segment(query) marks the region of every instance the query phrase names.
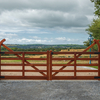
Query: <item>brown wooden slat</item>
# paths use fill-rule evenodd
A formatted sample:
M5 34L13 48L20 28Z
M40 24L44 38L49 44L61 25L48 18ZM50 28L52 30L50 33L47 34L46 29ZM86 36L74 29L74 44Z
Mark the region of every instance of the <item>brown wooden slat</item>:
M98 72L98 70L76 70L76 72ZM74 72L74 70L60 70L62 71L58 70L52 70L52 72Z
M47 80L49 80L49 75L50 77L49 73L50 75L49 70L50 72L49 65L49 51L47 51L47 71L46 69L47 75Z
M1 72L22 72L22 70L1 70Z
M98 66L98 64L76 64L76 66Z
M43 66L47 66L47 64L25 64L25 66L41 66L39 67Z
M76 70L76 72L98 72L98 70Z
M47 60L47 58L25 58L25 60ZM22 58L1 58L1 60L22 60Z
M52 70L52 72L74 72L74 70Z
M50 80L52 80L52 53L51 55L52 51L51 49L50 52Z
M22 64L1 64L1 66L22 66Z
M53 54L75 54L73 53L80 54L95 54L95 52L53 52Z
M25 53L23 51L22 58L22 75L24 78L25 74L24 72L25 68L25 63L24 65L25 57Z
M1 72L22 72L24 70L1 70ZM34 70L25 70L25 72L47 72L47 70L38 70L40 71Z
M94 76L75 76L77 77L71 76L53 76L52 80L97 80L99 79L94 79Z
M25 58L25 60L47 60L47 58Z
M1 60L23 60L20 58L1 58Z
M11 51L13 52L6 52L3 54L22 54L24 52L19 52L13 51L15 52ZM4 45L4 44L3 43L3 45Z
M76 53L74 53L74 77L76 77Z
M25 52L25 54L47 54L47 52Z
M25 77L19 76L4 76L6 77L1 79L3 80L8 79L20 79L18 80L22 79L26 79L39 80L46 80L48 78L45 76L23 76Z
M24 52L26 54L47 54L47 52ZM9 52L5 52L5 54L21 54L24 53L19 51L20 52L17 51L13 51L15 52L11 51ZM3 43L3 45L4 45L4 44Z
M52 60L74 60L74 58L52 58Z
M98 58L77 58L77 60L98 60Z
M74 66L74 64L52 64L52 66Z
M1 53L0 55L0 77L1 75ZM2 42L0 40L0 53L1 51L1 46ZM1 81L1 77L0 79Z
M25 72L47 72L47 70L38 70L40 71L34 70L25 70Z
M5 58L1 57L1 60L22 60L22 58ZM25 58L25 60L47 60L47 58ZM52 58L52 60L74 60L74 58ZM98 58L77 58L77 60L98 60Z

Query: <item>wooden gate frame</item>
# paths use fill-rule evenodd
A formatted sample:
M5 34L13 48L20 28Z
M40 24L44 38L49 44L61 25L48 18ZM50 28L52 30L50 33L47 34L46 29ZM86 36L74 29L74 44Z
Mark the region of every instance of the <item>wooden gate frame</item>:
M49 80L49 51L45 52L15 52L9 48L7 46L2 43L7 40L3 39L0 43L0 51L1 51L1 46L2 46L8 50L9 52L0 52L0 75L0 79L34 79L45 80ZM17 56L19 58L14 58L10 59L9 57L9 60L22 60L22 64L1 64L1 60L4 59L2 60L7 60L7 58L2 59L4 58L1 59L1 55L2 53L7 54L13 54ZM25 58L25 54L46 54L47 56L47 58L31 58L29 59ZM22 76L1 76L1 72L3 71L8 72L22 72ZM3 70L2 71L1 66L22 66L22 70ZM32 64L26 60L46 60L47 62L47 64ZM25 76L25 72L38 72L44 76ZM40 70L35 66L47 66L47 70ZM34 70L25 70L25 66L30 66L36 70L32 71ZM20 55L18 54L22 54L22 58ZM47 72L47 74L43 73L46 72ZM25 64L26 63L28 64Z
M44 52L15 52L9 48L5 45L4 46L3 42L7 41L4 39L0 41L0 79L33 79L37 80L35 79L46 80L70 80L68 79L74 80L72 79L77 80L85 80L83 79L88 80L100 80L100 45L99 40L94 39L94 43L92 44L88 47L82 52L54 52L50 51ZM13 54L17 56L18 57L17 61L18 59L22 60L22 70L19 71L22 71L22 76L1 76L1 72L3 71L1 68L2 64L1 63L1 55L3 52L1 52L1 46L2 46L8 50L10 52L4 52L6 54ZM39 70L36 66L36 64L32 64L29 62L27 60L24 56L26 55L24 54L47 54L47 58L39 58L38 61L39 59L42 60L46 60L47 62L47 64L39 65L38 63L38 66L43 66L43 65L47 66L47 70ZM80 70L76 70L76 65L77 67L76 60L98 60L98 64L91 64L93 66L98 66L98 70L82 70L84 71ZM28 66L29 64L33 69L34 67L35 71L29 70L31 71L26 70L29 72L38 72L42 74L43 75L42 77L38 76L25 76L24 72L25 72L24 66L26 62ZM76 72L98 72L98 76L76 76ZM74 54L74 58L52 58L53 53L54 54ZM77 58L83 54L98 54L98 58ZM54 76L60 72L74 72L74 76ZM66 64L52 64L52 60L71 60ZM98 47L98 52L85 52L95 45L96 43ZM72 64L71 64L74 61L73 67L74 65L74 70L62 70L68 66L72 66ZM58 70L52 70L52 66L63 66ZM90 66L90 64L86 64L88 65L85 64L86 66ZM22 54L23 55L22 57L18 54ZM8 71L6 69L6 72L10 72L9 71L8 69ZM15 70L10 70L11 71L13 72ZM82 66L84 65L84 64L79 65ZM43 72L47 72L47 74L46 74ZM34 60L37 60L36 57ZM52 72L55 72L53 75ZM17 69L16 72L18 72ZM78 57L77 55L78 53Z
M54 52L50 51L50 80L64 80L62 79L67 80L100 80L100 45L99 40L94 39L93 41L95 42L88 47L82 52ZM74 54L74 58L52 58L52 54ZM98 60L98 64L76 64L76 60ZM76 66L98 66L98 70L76 70ZM98 76L76 76L76 72L98 72ZM98 58L77 58L79 57L83 54L98 54ZM56 75L60 72L74 72L74 76L54 76ZM52 64L52 60L71 60L66 64ZM98 47L98 52L85 52L95 45L96 43ZM74 70L62 70L68 66L74 66ZM52 70L52 66L63 66L58 70ZM73 62L74 60L74 64L70 64ZM52 72L55 72L53 75ZM78 56L75 55L78 54Z

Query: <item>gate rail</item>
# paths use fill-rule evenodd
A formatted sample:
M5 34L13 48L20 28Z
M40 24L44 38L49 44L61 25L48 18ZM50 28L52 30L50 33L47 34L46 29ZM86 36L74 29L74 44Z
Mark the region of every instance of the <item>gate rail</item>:
M88 80L86 79L91 80L91 79L94 80L99 79L100 78L99 73L100 75L100 68L99 70L100 65L99 61L100 62L99 56L98 58L78 58L80 55L85 54L99 54L100 56L100 52L54 52L50 51L50 55L51 53L50 58L50 73L51 71L50 76L50 80L62 80L62 79L66 80L71 79L71 80L75 79L79 79L84 80L84 79ZM98 70L77 70L76 67L79 66L98 66ZM98 76L77 76L76 73L79 72L98 72ZM72 54L75 56L72 58L53 58L52 55L54 54ZM98 62L98 64L77 64L77 60L97 60ZM74 76L56 76L56 74L60 73L58 72L74 72ZM52 64L53 60L59 60L57 61L62 60L71 60L66 64ZM68 66L74 66L74 70L62 70ZM59 70L52 70L53 68L51 67L55 66L53 67L62 66ZM70 63L75 62L72 64ZM51 73L54 72L54 74Z
M0 73L1 75L1 72L22 72L22 76L2 76L0 75L1 80L2 79L4 78L5 79L38 79L49 80L49 51L45 52L4 52L1 54L13 54L17 56L17 58L10 58L2 57L4 58L0 57L0 61L3 60L20 60L23 62L20 64L8 64L10 63L2 64L1 62L0 67ZM25 54L46 54L47 56L47 58L25 58ZM15 67L20 66L22 66L22 70L7 70L9 69L5 70L1 69L1 66L17 66ZM46 64L32 64L28 61L26 60L46 60ZM44 76L25 76L25 72L38 72L42 74ZM35 66L46 66L47 67L46 70L40 70ZM34 69L36 70L25 70L25 66L30 66ZM21 54L22 54L22 56L18 55ZM43 73L45 72L48 74Z

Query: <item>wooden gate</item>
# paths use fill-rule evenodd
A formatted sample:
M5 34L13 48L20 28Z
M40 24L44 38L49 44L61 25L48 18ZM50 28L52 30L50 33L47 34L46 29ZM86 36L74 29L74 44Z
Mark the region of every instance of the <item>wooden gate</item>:
M94 43L88 47L82 52L54 52L50 51L44 52L17 52L13 51L4 44L2 43L6 40L4 38L0 43L0 51L2 46L8 50L7 52L0 52L0 80L3 79L25 79L42 80L100 80L100 45L99 40L95 40L94 38ZM98 52L87 52L87 50L88 50L95 45L96 43L98 46ZM85 69L81 70L83 66L98 66L98 69L96 70L93 69L93 70L88 69L84 70ZM95 55L91 58L87 57L82 57L82 55L90 55L88 54ZM95 61L91 64L87 63L84 63L84 60L88 62L89 62L89 60ZM46 57L37 57L33 58L32 55L36 55L38 56L43 55ZM38 62L36 64L34 61L34 60ZM90 73L97 73L92 75ZM30 55L31 55L31 58L27 56ZM9 63L9 59L10 61L12 63ZM2 55L6 55L7 56L2 56ZM60 56L63 55L65 56ZM84 73L83 75L81 74ZM16 61L17 59L17 63ZM80 69L79 67L80 65ZM87 73L89 74L86 74Z
M94 38L94 43L88 47L82 52L54 52L50 51L50 80L98 80L96 79L100 80L100 45L99 40L95 40ZM98 46L98 52L85 52L95 45L96 43ZM84 70L84 67L83 68L83 69L82 71L82 66L93 66L98 66L98 69L96 70L89 70L91 69L87 70L88 69ZM90 58L80 57L83 55L86 54L86 55L88 54L97 55L95 58L95 56L91 58L89 57ZM56 55L59 55L57 54L64 55L73 55L71 56L70 56L66 58L56 57ZM89 65L89 60L95 61L93 62L95 63L90 64ZM87 60L88 62L88 63L84 63L83 60ZM61 63L53 63L57 60L58 62L60 61ZM97 74L92 75L89 73L95 73ZM78 61L81 61L81 63L78 63ZM80 69L77 67L80 66ZM55 55L55 56L54 58L53 55ZM67 75L64 74L66 73ZM82 74L83 72L83 76ZM61 62L62 61L64 62ZM70 68L67 68L68 67ZM70 73L72 74L69 74ZM89 74L86 74L87 73Z
M4 38L0 43L3 47L7 49L10 52L1 52L0 54L4 55L10 55L12 56L1 57L1 55L0 56L0 79L33 79L37 80L35 79L42 80L49 80L49 71L48 73L49 69L49 51L45 52L15 52L13 51L5 45L2 43L6 40ZM41 55L41 54L46 56L46 58L27 58L26 54L27 55ZM45 64L40 63L36 63L38 64L32 62L35 60L39 61L37 62L44 61L45 61ZM9 64L7 61L10 60L12 60L9 62L13 61L13 62ZM15 61L14 63L14 60L18 60L17 64ZM3 62L2 64L3 60L5 60L4 64ZM30 61L31 59L31 63ZM16 69L15 67L16 65ZM13 56L14 55L16 56Z

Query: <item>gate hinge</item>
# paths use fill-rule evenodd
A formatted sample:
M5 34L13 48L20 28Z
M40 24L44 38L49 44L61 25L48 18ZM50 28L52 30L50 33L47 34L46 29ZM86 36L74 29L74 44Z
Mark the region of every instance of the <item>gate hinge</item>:
M93 54L100 54L100 52L96 52Z
M0 78L5 78L5 76L0 76Z
M100 79L100 76L95 76L94 79Z
M51 52L51 56L53 53L54 52Z
M6 52L0 52L0 54L4 54Z

